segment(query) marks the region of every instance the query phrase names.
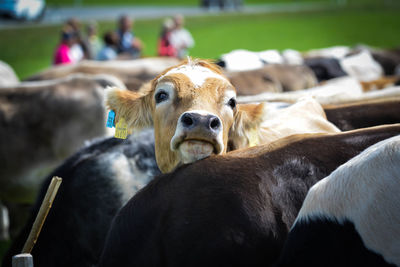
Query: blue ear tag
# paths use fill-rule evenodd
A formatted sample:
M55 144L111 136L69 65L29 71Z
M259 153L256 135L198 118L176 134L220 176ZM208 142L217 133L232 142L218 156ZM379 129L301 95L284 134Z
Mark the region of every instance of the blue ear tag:
M108 114L106 127L111 128L113 128L115 125L115 112L112 110L110 110Z

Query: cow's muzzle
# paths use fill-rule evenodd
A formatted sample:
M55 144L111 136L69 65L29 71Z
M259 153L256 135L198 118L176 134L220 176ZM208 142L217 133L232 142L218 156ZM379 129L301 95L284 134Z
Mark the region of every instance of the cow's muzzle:
M222 139L223 126L219 117L213 114L203 111L190 111L182 114L178 120L177 128L170 144L173 151L179 151L181 155L183 163L189 163L209 156L212 154L221 154L224 149L223 138Z

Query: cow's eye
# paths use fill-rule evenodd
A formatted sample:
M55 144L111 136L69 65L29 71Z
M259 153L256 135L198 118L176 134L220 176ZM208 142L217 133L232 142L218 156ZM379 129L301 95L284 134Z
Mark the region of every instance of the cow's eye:
M168 93L162 90L161 90L157 92L155 96L155 100L157 104L164 101L168 99L169 96Z
M231 98L228 102L228 105L233 109L237 108L236 107L236 102L235 98Z

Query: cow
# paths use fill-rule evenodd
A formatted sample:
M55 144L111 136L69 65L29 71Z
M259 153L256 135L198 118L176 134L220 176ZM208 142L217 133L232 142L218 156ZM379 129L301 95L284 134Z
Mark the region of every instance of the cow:
M378 90L383 89L388 87L392 87L398 85L400 85L400 75L394 75L392 76L385 76L375 80L367 81L360 81L361 84L363 88L363 91L366 92L374 90Z
M94 75L95 74L110 74L120 79L126 86L130 90L137 91L143 83L152 79L165 69L179 63L179 60L175 58L142 58L144 59L126 60L117 60L100 62L98 61L83 61L76 64L69 65L53 66L50 68L28 78L27 81L49 80L52 79L62 78L74 73L82 73Z
M229 135L247 136L250 131L255 133L263 119L263 104L257 104L242 106L236 104L236 93L235 89L217 66L205 60L189 59L178 65L165 70L152 81L150 89L146 92L121 91L114 88L107 90L107 107L116 112L117 122L122 118L128 129L154 126L155 138L156 159L161 172L170 172L178 166L183 164L190 163L214 154L222 154L227 152Z
M303 97L310 96L316 99L319 103L324 104L328 104L332 103L343 102L349 99L354 99L358 97L363 94L363 90L359 82L355 78L349 77L339 77L341 78L332 79L326 82L315 87L309 89L290 92L276 93L263 93L258 95L248 96L238 96L238 103L252 103L256 102L269 101L273 102L278 101L292 103Z
M83 263L72 262L60 253L45 254L46 247L55 246L61 251L68 251L68 255L75 254L84 259L93 259L97 257L90 251L98 251L99 243L93 244L89 242L82 245L80 241L74 246L67 248L63 245L70 242L64 235L56 240L51 238L58 229L62 228L68 232L94 231L81 237L91 236L90 240L99 240L103 237L106 230L103 223L98 227L92 227L88 230L83 225L94 223L84 220L93 216L83 216L73 222L69 222L66 229L63 217L76 217L72 212L73 210L86 214L98 209L103 203L90 195L83 200L79 200L80 196L67 196L75 191L85 193L86 187L95 188L102 199L106 193L101 190L115 191L115 186L111 185L105 186L104 178L108 181L114 181L117 186L121 185L121 180L134 181L142 177L149 177L144 181L149 181L152 175L137 174L136 167L132 168L129 164L121 164L127 162L114 155L114 150L124 151L128 161L134 161L137 166L147 162L152 162L151 174L155 174L158 169L155 164L154 149L139 157L132 152L139 145L143 146L142 142L147 142L146 147L154 146L154 139L147 141L146 136L152 136L152 128L142 133L128 137L129 142L106 141L102 142L96 142L73 156L74 160L69 159L56 171L52 173L48 179L54 175L64 177L63 187L68 188L80 180L79 187L75 190L65 189L59 193L61 197L53 206L53 210L50 216L56 218L47 223L44 230L46 234L41 234L41 238L35 247L34 254L35 261L41 266L59 266L62 262L66 265L87 266ZM322 108L315 100L305 99L289 107L276 107L272 104L268 104L266 108L267 119L263 122L263 133L267 136L267 140L262 140L263 143L269 143L277 139L294 133L315 132L338 132L336 128L326 121ZM18 245L13 245L13 249L9 253L10 257L19 252L32 223L32 219L37 212L37 206L33 211L31 220L27 222L24 230L17 240ZM70 204L67 200L75 197L73 203L85 202L90 204L77 208ZM101 222L108 222L111 218L108 212L96 219ZM128 185L124 198L134 195L134 191L126 193L131 187ZM116 199L111 203L121 203L120 196L111 195ZM114 166L118 166L118 172L108 170ZM38 204L44 198L42 193L38 199ZM79 164L72 163L84 160L85 163ZM88 265L93 264L94 260L89 260ZM49 180L41 187L46 188ZM102 168L93 168L103 164ZM232 139L238 141L239 136ZM127 175L124 180L122 174ZM106 201L111 202L107 196ZM65 211L61 214L58 210ZM91 177L97 177L94 181ZM233 146L232 142L227 145ZM108 148L102 150L103 146ZM238 146L230 148L234 149Z
M19 215L24 213L23 210L16 213L18 205L23 208L25 204L31 204L34 200L44 175L83 145L86 140L107 135L105 123L104 89L110 86L123 86L123 84L114 77L107 75L98 75L94 76L77 74L61 79L48 81L28 82L22 82L16 86L2 87L0 91L0 189L0 201L9 208L9 214L11 218L11 234L15 235L19 225ZM1 229L5 231L6 223ZM21 217L21 224L25 219Z
M225 73L229 80L236 89L238 95L256 95L265 92L282 92L283 89L281 84L277 78L272 76L263 70L265 68L259 68L261 69L243 71L229 72Z
M177 168L174 172L161 175L157 177L135 195L116 215L110 229L99 265L100 267L115 266L269 266L278 258L287 235L295 219L309 188L319 180L327 176L339 166L358 154L369 146L400 133L400 124L330 134L294 135L267 145L232 151L224 155L216 155Z
M317 85L317 81L315 76L311 69L306 66L299 65L279 64L269 64L259 69L247 71L233 72L226 72L226 75L232 84L236 89L238 95L252 95L259 94L263 92L272 92L295 91L313 87Z
M374 60L371 54L368 50L364 49L360 51L358 51L353 54L348 55L340 60L340 64L342 68L348 75L356 78L361 81L369 81L378 79L384 75L383 69L379 63Z
M396 266L400 266L400 200L398 196L400 189L400 135L378 142L338 168L331 174L314 185L309 191L286 241L277 266Z
M340 77L347 76L347 74L342 68L340 65L339 60L336 58L326 57L328 58L322 57L313 57L309 58L305 58L304 60L304 64L310 68L314 73L319 83L320 82L325 81L331 79Z
M395 71L396 67L400 65L400 49L398 48L396 49L385 49L387 50L379 49L370 49L370 51L374 60L378 62L382 67L384 71L385 75L386 75L390 76L395 74Z
M263 93L258 95L248 96L239 96L237 99L238 103L250 103L271 101L272 102L278 101L283 102L294 103L300 98L307 96L314 97L321 105L336 104L341 104L355 102L357 102L391 98L400 96L400 86L395 86L376 91L364 92L362 87L359 81L352 77L342 77L340 78L332 79L316 87L304 90L290 92L276 93Z
M106 81L103 74L99 82L96 77L74 75L63 79L39 82L28 82L22 83L15 87L3 87L0 91L0 123L2 130L0 134L0 161L3 166L0 170L0 198L29 204L34 197L31 190L37 187L38 183L35 177L40 176L40 172L53 167L78 149L86 140L105 135L105 108L103 104L103 92L105 88L116 83Z
M222 55L221 56L217 64L223 68L228 71L245 71L258 69L263 67L264 63L256 52L249 51L244 49L238 49Z
M340 130L345 131L369 127L386 124L400 123L400 97L392 98L381 100L364 101L347 104L337 105L327 105L323 106L324 111L328 121L337 126Z
M332 58L341 59L343 58L352 52L351 48L347 46L334 46L330 47L316 49L312 49L304 53L304 57L307 58L313 58L317 57L328 58Z
M31 228L52 177L57 176L62 177L63 181L38 239L32 251L35 266L49 267L62 266L90 267L95 265L99 259L108 229L115 214L135 193L149 182L156 175L160 173L155 160L154 149L154 137L152 128L134 133L124 140L115 138L104 138L94 141L69 158L46 178L42 185L29 219L20 233L12 244L3 260L2 267L11 266L11 259L13 255L20 253Z
M250 146L271 143L279 139L293 134L314 133L336 133L341 131L333 123L327 120L326 115L321 105L317 101L312 98L303 98L292 105L280 107L282 106L277 107L271 103L265 103L264 114L265 118L258 129L258 131L248 135L249 137L239 136L232 134L228 140L229 151Z

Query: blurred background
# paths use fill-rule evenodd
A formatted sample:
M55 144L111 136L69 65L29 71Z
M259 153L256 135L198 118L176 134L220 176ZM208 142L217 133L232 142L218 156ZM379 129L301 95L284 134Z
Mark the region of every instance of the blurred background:
M29 109L38 104L33 101L19 103L13 86L20 86L18 82L26 80L43 80L63 77L70 73L81 72L96 74L104 70L106 74L118 74L129 89L137 90L143 81L153 78L162 70L177 63L173 61L146 61L142 72L132 73L136 63L126 59L149 58L160 56L183 59L185 55L218 60L225 54L235 50L241 51L238 69L253 69L255 65L247 65L255 55L257 64L282 63L280 52L290 49L290 53L302 62L300 54L312 50L336 46L339 56L329 52L326 56L341 60L348 54L354 54L353 47L388 50L389 54L380 57L389 62L389 71L379 69L378 76L368 77L368 81L384 75L395 75L398 83L400 72L400 12L400 0L168 0L24 0L0 0L0 63L7 63L15 73L7 93L0 80L0 88L3 93L3 109L0 115L0 171L0 177L7 183L22 165L20 155L24 154L28 165L36 158L35 149L28 151L33 155L28 155L20 137L14 139L16 145L8 140L15 135L12 118L15 110L7 106L6 100L14 101L17 107L26 107L26 118L35 117L31 125L22 119L20 124L26 126L17 133L40 133L28 140L27 144L37 143L43 139L47 150L52 151L54 146L41 126L52 117L54 123L60 121L60 115L47 111L39 112L37 117ZM99 131L84 135L72 146L68 142L78 135L76 129L70 126L70 136L64 133L68 127L55 127L67 141L57 141L69 148L62 147L56 158L52 153L48 158L36 160L40 163L51 161L44 171L39 172L33 167L36 176L44 177L82 144L84 140L103 135L104 122L98 119ZM164 44L167 29L176 26L176 18L190 34L187 44L181 55L178 50L170 51L168 41ZM81 64L81 68L68 70L59 68L53 72L43 73L57 64L76 63L87 59L96 60L121 59L129 63L125 64L104 65L94 72L100 63ZM75 121L81 121L83 112L77 109L87 102L72 104L65 102L65 113ZM121 24L126 24L129 42L135 51L120 51L121 40L126 37L114 35L121 32ZM67 49L72 49L72 44L79 44L81 49L73 60L62 58ZM86 125L87 121L94 122L100 117L97 113L83 121L82 134L95 127ZM0 240L0 260L11 242ZM269 50L262 62L258 61L261 54L242 53L244 50L257 52ZM105 113L100 96L95 105L101 107L100 114ZM18 88L29 97L29 86ZM67 98L65 93L57 93L55 99ZM77 83L68 86L61 85L72 91ZM34 196L22 203L32 203ZM148 64L154 67L150 73ZM87 89L87 84L83 83L82 88ZM26 103L35 103L30 108ZM14 151L14 157L10 156L10 151ZM4 199L0 194L0 205ZM8 78L14 74L8 71ZM5 187L0 184L0 192ZM355 76L363 74L360 70ZM100 83L104 88L108 84ZM71 114L76 109L76 115Z
M362 44L382 48L393 48L398 46L400 42L398 11L400 6L400 0L248 0L244 1L188 0L154 1L134 0L0 0L0 12L3 16L0 21L0 59L12 67L21 80L52 65L54 51L59 43L61 27L69 17L75 17L81 24L81 31L85 35L85 27L90 23L96 22L96 33L101 41L105 32L116 29L119 16L125 14L135 20L134 33L143 43L142 56L146 57L157 56L157 43L162 23L166 17L179 13L185 16L185 26L192 34L195 44L189 51L190 56L216 59L222 54L235 49L245 49L255 51L274 49L280 50L289 48L304 51L317 48L340 45L352 46Z

